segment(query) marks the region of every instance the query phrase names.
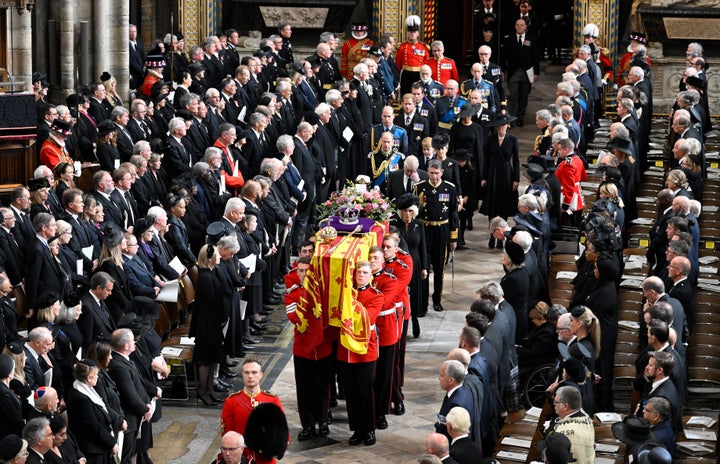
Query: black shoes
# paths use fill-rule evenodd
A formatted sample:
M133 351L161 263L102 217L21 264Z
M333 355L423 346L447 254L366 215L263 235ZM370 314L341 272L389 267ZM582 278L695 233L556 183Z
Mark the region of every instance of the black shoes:
M279 297L270 297L264 302L268 305L277 305L283 302L283 299Z
M376 423L377 429L383 430L388 428L388 423L385 417L386 416L378 416L377 420L376 418Z
M237 374L231 371L227 368L224 367L219 370L219 375L223 378L233 378L237 377Z
M230 383L225 381L221 378L218 378L217 380L217 384L221 386L229 389L233 387L234 386Z
M306 441L310 439L315 435L315 431L314 426L310 426L312 427L303 428L299 434L298 435L298 441Z
M214 384L213 387L214 392L221 393L225 393L229 392L230 389L228 387L222 386L222 385L218 383L219 384Z
M441 312L445 310L441 304L435 304L433 308L435 312Z
M321 437L327 437L329 434L329 425L324 423L319 425L318 435Z
M356 446L360 444L362 442L363 438L360 433L356 432L355 431L348 441L349 446Z
M205 405L208 406L216 406L218 403L208 394L197 394L197 399Z
M405 409L404 405L402 401L396 403L393 409L393 414L399 416L403 415L405 413Z
M260 340L253 338L243 337L243 343L246 344L257 344L261 343Z
M367 446L371 446L375 444L376 442L375 432L371 431L366 434L365 435L363 440L365 445Z

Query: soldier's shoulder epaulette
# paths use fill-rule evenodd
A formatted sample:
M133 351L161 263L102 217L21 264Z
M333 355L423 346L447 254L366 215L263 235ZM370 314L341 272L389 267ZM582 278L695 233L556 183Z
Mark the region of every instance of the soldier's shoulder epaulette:
M568 164L572 164L573 160L572 161L572 156L567 156L565 159L565 163Z
M453 187L456 187L455 184L449 181L445 180L444 182L449 185Z
M237 395L241 393L243 391L241 390L237 390L239 391L232 392L229 394L227 398L229 399L229 398Z

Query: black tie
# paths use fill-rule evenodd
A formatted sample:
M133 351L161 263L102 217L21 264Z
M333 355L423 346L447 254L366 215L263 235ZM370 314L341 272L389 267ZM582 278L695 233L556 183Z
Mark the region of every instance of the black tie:
M412 192L412 182L410 178L408 178L406 185L406 192L408 192L408 193Z
M522 35L518 35L518 43L521 47L523 43L522 39Z

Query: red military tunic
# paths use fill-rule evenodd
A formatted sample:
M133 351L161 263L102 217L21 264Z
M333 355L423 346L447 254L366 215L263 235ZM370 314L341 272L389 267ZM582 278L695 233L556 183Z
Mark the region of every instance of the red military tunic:
M148 97L152 97L152 87L154 84L162 79L162 75L152 70L148 70L147 74L145 77L140 89L143 94Z
M431 76L433 80L440 82L445 87L447 80L452 79L458 82L460 82L456 65L454 60L450 58L444 57L439 60L432 58L428 59L425 63L431 68L432 72Z
M403 330L403 325L404 321L410 319L410 303L408 289L409 283L412 278L413 268L413 264L411 256L399 248L395 257L385 262L386 269L390 271L402 284L403 288L402 293L403 306L398 308L398 339L401 335Z
M579 156L572 154L559 162L555 175L561 184L561 197L562 209L574 212L584 210L584 205L580 183L588 180L588 178L582 160Z
M341 50L342 56L341 54L340 71L342 76L346 79L350 80L353 76L353 68L363 59L367 57L367 53L374 43L370 38L358 39L352 37L345 41Z
M399 71L405 70L410 71L419 72L421 67L431 55L429 49L426 44L419 42L412 44L409 42L405 42L401 44L395 57L396 64Z
M40 160L41 164L45 165L52 170L61 162L72 164L73 160L67 152L64 146L60 146L56 140L52 137L49 137L43 144L40 151Z
M628 51L621 58L618 65L618 70L615 76L615 80L618 86L620 87L627 84L626 78L630 70L633 57L632 53ZM651 60L646 54L646 59L649 66L653 66Z
M349 350L339 342L337 350L337 360L351 364L358 363L375 362L378 357L378 347L377 334L374 327L376 323L379 313L382 311L384 300L383 294L369 284L365 286L357 289L357 300L362 306L361 310L366 311L369 320L372 327L369 339L367 352L363 355L349 351Z
M332 352L332 346L330 341L325 339L316 347L314 341L311 343L307 338L313 336L307 331L301 332L297 329L302 323L300 311L298 304L302 295L306 290L300 285L299 280L287 289L284 299L287 317L295 326L294 331L293 354L295 356L316 361L329 356ZM286 283L288 280L288 276L292 274L297 278L297 273L292 269L286 276Z
M245 182L242 173L238 168L237 175L234 175L236 167L235 162L227 147L218 141L216 141L212 146L220 149L223 153L223 157L231 171L227 172L223 169L221 169L221 174L225 180L225 185L227 189L236 189L238 190L242 188Z
M393 275L385 270L381 270L373 274L373 278L372 285L383 294L384 301L383 306L376 323L379 341L379 346L388 346L396 344L398 339L397 326L399 317L397 308L402 306L403 297L402 292L406 289L402 286L402 282Z

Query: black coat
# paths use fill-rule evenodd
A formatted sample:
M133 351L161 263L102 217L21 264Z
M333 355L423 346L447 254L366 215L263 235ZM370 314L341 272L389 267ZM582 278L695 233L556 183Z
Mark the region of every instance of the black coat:
M482 171L482 180L486 181L485 196L480 212L491 218L498 216L505 218L513 216L517 212L518 190L513 188L513 183L520 181L519 144L517 137L507 133L501 146L497 136L491 135L487 144L487 152L485 156L485 165Z
M139 426L141 417L148 411L147 406L156 392L156 387L145 383L134 364L128 359L116 352L113 352L113 356L110 362L109 371L111 377L117 385L119 396L127 424L127 428L126 432L133 432L137 431Z
M77 323L83 336L83 347L86 348L94 341L100 340L107 342L111 341L112 332L117 328L112 316L107 307L102 308L90 294L86 293L81 299L82 307L82 313Z
M25 424L22 411L22 403L16 394L7 386L0 381L0 400L3 406L0 410L0 436L4 437L11 434L22 436L22 430Z
M502 278L501 283L505 298L514 310L517 320L517 324L515 336L515 343L518 344L526 336L528 324L528 306L529 284L529 277L526 267L520 267L508 273Z
M66 285L67 277L57 260L53 257L47 246L37 238L34 238L27 250L26 254L28 264L25 283L26 303L27 308L37 309L36 304L37 297L42 293L47 292L54 292L63 296Z
M217 276L217 272L225 272L223 268L217 271L208 269L200 269L198 273L198 283L196 297L197 306L194 311L198 314L202 314L202 317L193 317L191 322L190 335L195 337L195 347L193 353L193 362L203 365L221 362L223 357L222 345L223 341L222 324L227 320L227 313L226 302L223 296L224 292L221 282Z
M68 426L75 436L83 453L87 455L107 455L109 463L109 454L116 442L116 438L112 434L114 430L112 418L110 414L94 403L84 394L72 388L66 400L68 415Z

